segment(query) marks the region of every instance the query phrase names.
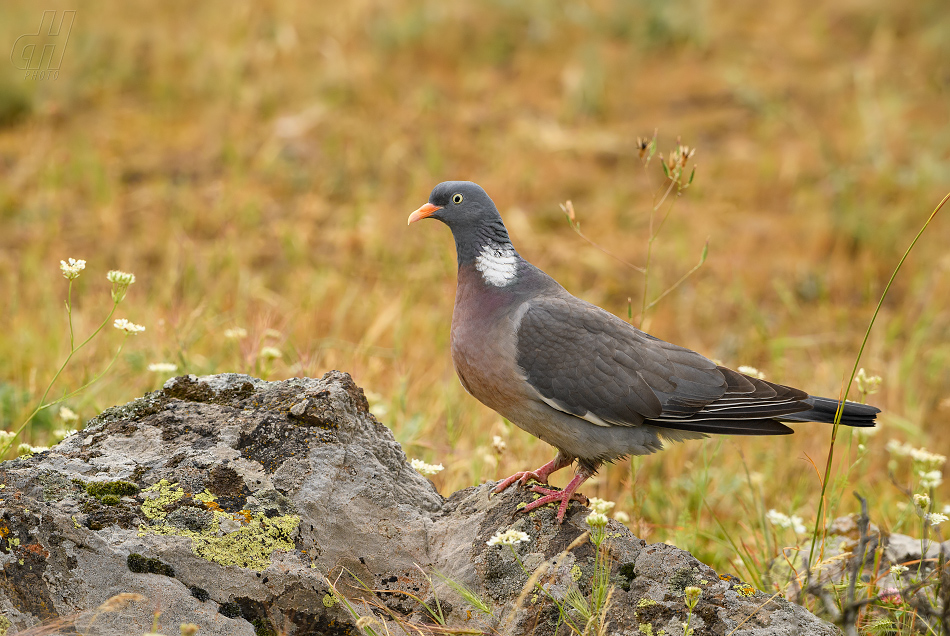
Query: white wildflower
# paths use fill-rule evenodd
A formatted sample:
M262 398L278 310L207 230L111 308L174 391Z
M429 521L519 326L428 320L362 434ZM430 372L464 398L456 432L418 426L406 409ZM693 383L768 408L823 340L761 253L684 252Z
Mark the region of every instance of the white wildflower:
M29 444L25 443L21 443L18 447L18 457L29 457L37 453L43 452L49 450L49 448L44 446L33 446Z
M117 329L125 331L126 333L134 335L141 332L145 331L145 327L131 322L126 319L116 319L113 326Z
M614 519L621 523L626 524L630 522L630 515L623 511L617 511L614 515Z
M492 441L492 445L495 450L499 454L504 452L507 445L504 439L500 436L494 434Z
M224 330L223 334L226 339L233 340L237 340L245 338L248 334L247 330L241 327L235 327Z
M696 586L689 586L684 589L685 602L689 609L693 610L702 594L702 589Z
M774 526L780 528L790 528L797 534L805 534L807 530L801 517L796 515L788 516L771 508L766 514L767 520Z
M925 494L914 494L913 499L916 505L923 509L925 509L929 507L931 501L929 495Z
M944 464L947 458L943 455L930 452L922 448L920 449L912 449L910 455L914 461L932 469Z
M891 439L887 443L885 447L890 454L903 457L904 456L909 456L912 451L914 450L913 447L906 443L902 443L895 439Z
M513 529L509 529L503 532L498 531L486 542L488 546L503 545L514 545L529 541L530 537L527 533Z
M594 511L588 514L586 521L587 524L594 528L600 528L605 527L608 521L608 517L603 513Z
M610 510L614 508L615 504L613 501L609 501L595 497L589 499L589 508L595 512L607 515Z
M443 464L429 464L419 459L412 459L410 463L413 469L425 476L434 475L444 470Z
M78 431L75 429L57 429L53 431L53 437L58 441L63 440L73 435L77 434Z
M940 513L931 513L926 515L926 519L933 528L948 520L950 516Z
M920 478L920 483L921 487L926 489L935 488L942 484L942 472L938 470L933 470L931 471L919 471L918 474Z
M113 284L111 293L114 302L119 304L124 298L129 286L136 281L134 274L112 269L107 275L107 280Z
M786 515L774 509L770 509L766 514L766 518L771 525L781 528L788 528L791 524L790 518Z
M81 259L77 260L69 257L68 261L60 261L60 267L63 274L66 279L71 280L78 278L81 272L85 267L86 261Z
M863 368L860 368L854 380L858 387L859 392L865 395L870 395L878 392L882 382L882 378L879 376L868 376Z
M890 572L894 575L899 577L910 569L908 567L903 565L895 564L890 567Z
M907 443L901 443L894 439L887 441L886 450L893 455L904 457L909 456L921 466L932 470L946 463L947 457L943 455L931 452L923 448L915 448Z
M259 355L260 357L268 360L281 358L282 354L280 350L276 347L270 346L265 346L260 349Z
M174 373L178 369L177 365L173 363L163 362L158 362L156 363L152 363L147 366L148 370L152 372L169 374Z
M79 415L67 406L62 406L59 410L59 416L62 421L67 424L75 423L79 421Z
M738 372L743 374L749 376L762 380L766 379L766 375L755 367L744 365L738 367Z
M12 439L16 437L16 434L10 431L0 431L0 445L5 445L11 441Z

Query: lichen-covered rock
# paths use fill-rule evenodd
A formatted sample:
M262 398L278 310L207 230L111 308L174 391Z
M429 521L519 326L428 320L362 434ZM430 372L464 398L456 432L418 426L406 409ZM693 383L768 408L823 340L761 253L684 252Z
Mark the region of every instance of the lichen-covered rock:
M582 539L587 509L573 503L563 526L555 523L553 509L514 515L517 505L533 496L515 489L491 498L488 484L458 492L445 501L429 481L412 469L390 431L371 416L362 392L346 373L330 372L322 378L267 382L237 374L171 379L164 388L124 406L108 409L81 431L47 452L0 464L0 624L13 634L41 623L52 632L121 635L150 632L156 611L162 633L176 634L180 623L196 623L203 635L308 634L358 634L367 621L387 622L388 633L418 633L438 615L448 625L500 634L569 633L558 607L574 592L589 596L597 556L592 544ZM704 590L689 622L694 634L833 634L837 630L795 605L765 595L734 579L722 579L687 553L665 544L646 545L614 521L608 527L610 600L603 621L610 634L681 633L686 614L683 592L690 584ZM494 533L514 526L531 537L513 550L486 544ZM490 614L474 609L442 576L467 586L487 604Z

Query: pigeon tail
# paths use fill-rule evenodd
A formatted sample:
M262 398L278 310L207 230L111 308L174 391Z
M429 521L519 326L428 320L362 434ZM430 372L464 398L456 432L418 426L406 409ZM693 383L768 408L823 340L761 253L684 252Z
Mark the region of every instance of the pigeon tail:
M798 422L810 422L833 423L840 402L834 399L810 396L801 402L812 405L812 409L788 415L782 417L781 421ZM869 405L848 401L844 405L841 421L842 425L857 427L875 427L875 417L881 410Z

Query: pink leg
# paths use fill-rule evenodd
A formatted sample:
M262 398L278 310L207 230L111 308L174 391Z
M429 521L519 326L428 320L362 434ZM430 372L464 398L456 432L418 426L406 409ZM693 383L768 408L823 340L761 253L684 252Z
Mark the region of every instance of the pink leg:
M586 505L588 500L585 496L575 491L594 473L579 465L574 478L562 491L553 490L537 486L532 487L532 491L545 495L530 503L520 510L524 512L529 512L550 503L559 502L557 517L558 523L562 523L570 501L578 501Z
M549 476L555 472L569 466L573 463L574 458L564 454L559 451L555 458L550 462L539 468L534 471L522 471L518 472L499 483L492 492L495 493L500 493L516 482L521 486L525 486L529 480L533 479L543 484L547 484Z

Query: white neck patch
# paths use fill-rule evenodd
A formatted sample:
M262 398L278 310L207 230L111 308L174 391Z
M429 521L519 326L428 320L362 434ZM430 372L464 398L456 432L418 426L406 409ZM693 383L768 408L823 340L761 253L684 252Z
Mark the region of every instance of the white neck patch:
M484 245L475 260L475 267L482 275L484 282L497 287L503 287L509 284L515 279L517 272L517 255L513 247L509 244L501 244L492 242Z

